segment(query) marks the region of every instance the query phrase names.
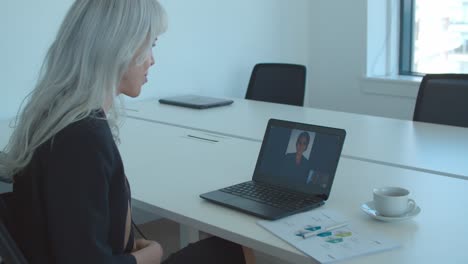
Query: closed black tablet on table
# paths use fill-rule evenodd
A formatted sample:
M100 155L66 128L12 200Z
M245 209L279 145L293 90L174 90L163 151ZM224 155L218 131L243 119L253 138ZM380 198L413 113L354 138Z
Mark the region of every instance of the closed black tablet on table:
M167 104L185 107L193 108L198 109L202 109L221 106L229 105L233 103L233 100L218 98L204 96L194 95L182 95L178 96L163 98L159 99L159 102L163 104Z

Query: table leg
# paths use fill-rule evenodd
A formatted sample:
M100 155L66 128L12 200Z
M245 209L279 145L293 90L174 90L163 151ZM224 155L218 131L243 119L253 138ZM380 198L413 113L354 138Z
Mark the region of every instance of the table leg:
M199 234L199 230L196 229L189 226L183 225L181 223L180 228L180 247L181 249L188 245L189 243L193 243L199 241L200 237Z

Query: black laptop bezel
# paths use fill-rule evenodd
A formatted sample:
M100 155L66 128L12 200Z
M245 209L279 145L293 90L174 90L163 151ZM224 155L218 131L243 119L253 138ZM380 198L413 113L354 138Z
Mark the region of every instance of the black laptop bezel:
M299 191L299 190L289 188L283 185L278 185L274 183L265 181L263 179L275 176L264 174L260 171L261 162L266 150L266 143L269 139L270 133L272 127L280 127L308 131L330 135L337 136L339 137L339 154L334 161L333 171L331 173L329 183L322 193L316 193L313 195L326 201L330 194L333 183L343 147L346 135L346 131L343 129L323 126L276 119L271 118L268 122L265 132L262 145L258 156L253 176L252 181L274 186L293 192L299 193L310 196L312 194Z

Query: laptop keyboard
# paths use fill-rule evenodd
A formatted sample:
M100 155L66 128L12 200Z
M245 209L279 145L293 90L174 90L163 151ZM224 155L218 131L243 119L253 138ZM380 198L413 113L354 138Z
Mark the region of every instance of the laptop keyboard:
M246 182L221 189L219 190L221 191L246 198L275 207L283 209L290 211L299 209L320 202L317 198L291 192L277 188L268 185L260 184L250 181L251 182Z

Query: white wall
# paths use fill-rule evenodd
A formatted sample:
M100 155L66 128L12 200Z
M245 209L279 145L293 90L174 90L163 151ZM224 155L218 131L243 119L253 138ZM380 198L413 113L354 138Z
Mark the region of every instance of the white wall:
M0 34L1 38L0 45L0 119L8 118L15 115L22 100L31 90L34 86L41 63L48 47L53 40L59 25L64 16L67 9L73 1L71 0L43 0L39 1L27 0L2 0L0 11Z
M160 38L159 46L156 50L156 66L151 75L151 82L146 90L156 89L157 91L145 91L143 95L165 95L176 91L191 90L207 94L244 97L251 71L254 64L262 61L281 61L304 64L308 63L308 53L310 49L308 28L309 20L310 0L251 0L221 1L217 0L187 1L162 0L170 16L170 27L168 32Z
M385 86L392 90L395 86L402 91L409 87L404 84L395 85L376 82L362 82L366 72L367 22L367 0L244 0L230 1L208 0L189 1L177 0L160 0L170 15L169 31L161 37L155 49L156 64L150 73L149 82L144 88L140 99L190 92L219 96L244 97L252 66L258 62L274 61L307 64L308 70L306 105L335 110L411 119L415 100L414 96L393 96L370 93L363 86ZM16 0L3 3L0 12L0 56L2 60L0 71L0 94L0 120L15 115L22 99L32 89L46 49L51 42L64 15L73 0Z
M308 62L309 42L309 20L310 0L242 0L230 1L208 0L191 1L181 0L161 0L169 15L169 30L159 40L155 49L156 64L150 73L148 84L144 88L141 98L162 96L190 91L205 94L244 97L251 70L255 63L265 61L278 61L305 64ZM23 0L7 1L0 17L0 33L2 37L0 49L0 58L7 58L2 61L0 93L4 95L0 97L0 119L10 117L15 114L22 99L32 88L44 55L67 9L71 4L72 0L43 0L39 1Z
M364 86L375 85L391 89L411 89L413 85L372 82L371 84L362 80L366 73L367 39L367 0L315 0L310 14L312 18L311 29L312 34L311 39L310 62L308 70L311 77L310 104L315 107L342 111L384 116L405 119L411 119L415 101L414 96L393 96L378 94L374 94L363 91ZM383 0L368 0L372 1L385 1Z

